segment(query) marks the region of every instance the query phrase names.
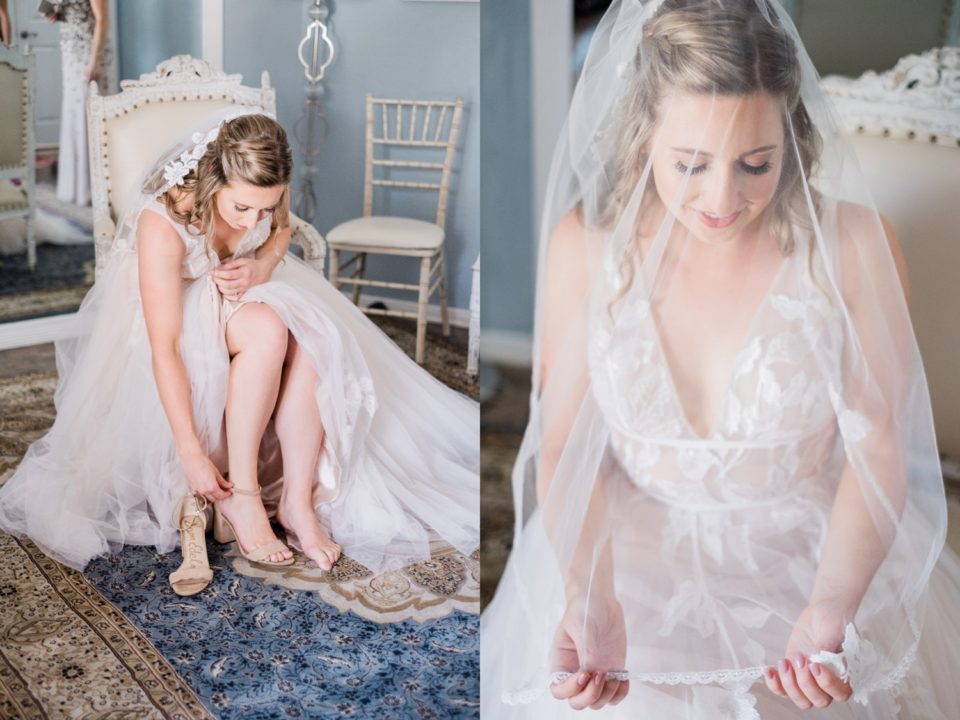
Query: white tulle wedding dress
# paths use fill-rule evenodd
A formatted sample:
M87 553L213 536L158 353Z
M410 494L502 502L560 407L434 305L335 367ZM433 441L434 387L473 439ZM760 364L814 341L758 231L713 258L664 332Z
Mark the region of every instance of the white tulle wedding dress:
M347 555L374 570L430 557L430 543L440 538L468 555L479 545L478 404L444 385L416 364L317 272L289 253L268 282L248 289L238 303L222 298L209 273L221 262L202 236L192 236L155 200L148 200L138 212L156 212L169 220L185 244L181 353L189 375L197 434L212 458L224 458L224 414L229 363L223 328L232 313L243 303L262 302L273 308L314 363L319 379L315 395L325 434L313 495L316 512ZM187 486L153 376L150 347L140 301L135 240L117 240L104 271L83 301L77 317L79 336L57 343L57 417L49 433L30 447L21 465L0 491L0 526L9 533L31 537L48 555L76 568L127 543L153 545L163 553L179 544L173 513ZM278 442L270 424L260 447L260 479L268 507L279 498L282 469ZM251 256L270 234L269 215L245 235L233 258ZM136 238L136 232L120 232L118 238ZM126 221L136 226L136 212Z
M681 405L648 301L635 292L609 322L598 325L587 343L593 395L585 399L581 411L594 414L607 429L616 461L607 474L616 596L624 612L626 667L644 670L631 673L631 689L623 703L602 710L602 717L715 720L800 719L808 717L871 720L952 718L960 709L960 693L955 682L960 634L960 561L948 547L933 570L922 635L908 664L878 656L862 638L848 638L844 647L848 668L861 679L851 700L823 710L803 710L763 688L762 669L780 652L816 574L834 500L834 485L844 463L843 442L855 442L869 431L869 421L832 395L824 365L842 362L842 315L819 297L803 245L784 263L755 315L738 356L717 425L704 438L691 427ZM563 613L563 588L539 510L527 520L520 549L511 555L496 596L482 618L483 710L496 718L574 718L582 715L548 694L546 682L551 670L548 647ZM552 608L534 623L525 608L540 604ZM528 575L537 567L537 598L531 599ZM617 272L610 272L604 284L614 296ZM524 667L540 668L530 679L512 671Z

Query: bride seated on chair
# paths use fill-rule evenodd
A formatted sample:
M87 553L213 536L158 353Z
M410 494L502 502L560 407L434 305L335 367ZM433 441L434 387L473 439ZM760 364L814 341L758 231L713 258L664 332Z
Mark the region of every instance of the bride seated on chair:
M274 511L289 543L322 568L330 568L344 552L373 570L430 557L429 542L439 536L466 554L478 546L478 404L437 382L411 360L319 274L287 251L290 240L288 213L292 157L283 128L266 114L225 109L213 114L153 165L140 185L141 195L119 224L105 267L78 313L79 336L58 343L57 417L48 434L31 446L19 468L0 491L0 528L32 538L48 555L76 568L127 543L156 545L161 552L174 548L181 529L185 564L170 579L179 594L198 593L211 579L203 539L207 504L213 506L215 539L236 540L243 556L268 566L294 563L294 552L273 534L267 511Z

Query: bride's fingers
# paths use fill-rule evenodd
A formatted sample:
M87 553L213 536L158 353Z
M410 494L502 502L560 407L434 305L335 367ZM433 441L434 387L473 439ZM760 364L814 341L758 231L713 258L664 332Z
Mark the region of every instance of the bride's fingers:
M243 289L244 286L242 282L236 281L215 281L218 289L222 294L227 295L237 292Z
M850 697L852 693L852 689L849 683L841 680L830 670L816 663L812 663L810 667L811 672L815 681L819 687L834 699L840 701L847 701Z
M781 683L777 669L773 668L768 668L764 674L764 680L769 690L775 694L784 697L788 696Z
M568 700L570 707L576 710L582 710L592 706L599 698L604 690L605 682L605 672L600 671L592 674L590 680L583 688L581 692Z
M207 499L213 502L224 500L230 497L231 493L227 490L222 489L218 487L211 490L206 494Z
M205 494L208 500L217 501L226 499L231 496L230 488L233 486L218 473L216 473L216 482Z
M810 702L817 708L824 708L830 705L833 699L830 695L820 688L812 674L807 659L800 655L795 661L794 666L798 684L801 690Z
M621 681L617 690L610 702L610 705L617 705L626 697L629 691L629 681Z
M611 701L619 689L620 681L616 680L606 679L604 685L603 690L597 701L591 705L591 709L600 709Z
M238 268L225 268L222 266L212 271L215 279L226 280L236 280L242 277L243 273L242 269Z
M784 659L780 661L779 668L779 675L780 681L789 698L801 709L808 709L813 705L799 687L796 677L794 673L793 664Z
M582 689L590 680L590 673L586 671L579 671L572 674L562 682L550 685L550 691L554 698L561 700L565 700L571 698L580 693Z

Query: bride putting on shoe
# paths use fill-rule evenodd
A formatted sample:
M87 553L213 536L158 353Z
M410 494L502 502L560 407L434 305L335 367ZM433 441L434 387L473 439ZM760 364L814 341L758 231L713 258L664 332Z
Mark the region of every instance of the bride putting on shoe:
M85 298L77 316L79 335L57 343L57 416L49 433L30 447L20 466L0 491L0 527L14 535L28 536L51 557L76 568L127 543L155 545L161 553L174 549L180 529L185 562L170 580L178 594L199 593L211 578L203 535L212 506L216 541L235 540L246 559L266 565L292 565L295 553L273 533L268 511L273 511L290 544L323 569L330 569L343 552L374 571L430 557L430 540L441 538L468 555L479 544L478 406L424 372L321 276L287 251L291 236L288 217L292 155L282 126L264 114L227 109L210 116L150 168L141 184L141 196L119 225L105 269Z

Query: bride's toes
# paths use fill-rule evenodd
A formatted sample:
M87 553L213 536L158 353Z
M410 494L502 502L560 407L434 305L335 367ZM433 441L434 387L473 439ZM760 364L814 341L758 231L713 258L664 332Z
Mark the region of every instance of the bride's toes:
M341 555L339 546L332 542L328 544L324 543L312 548L305 548L305 552L321 569L330 571Z
M325 549L324 553L328 559L330 569L336 563L340 556L340 553L337 549L329 548Z

